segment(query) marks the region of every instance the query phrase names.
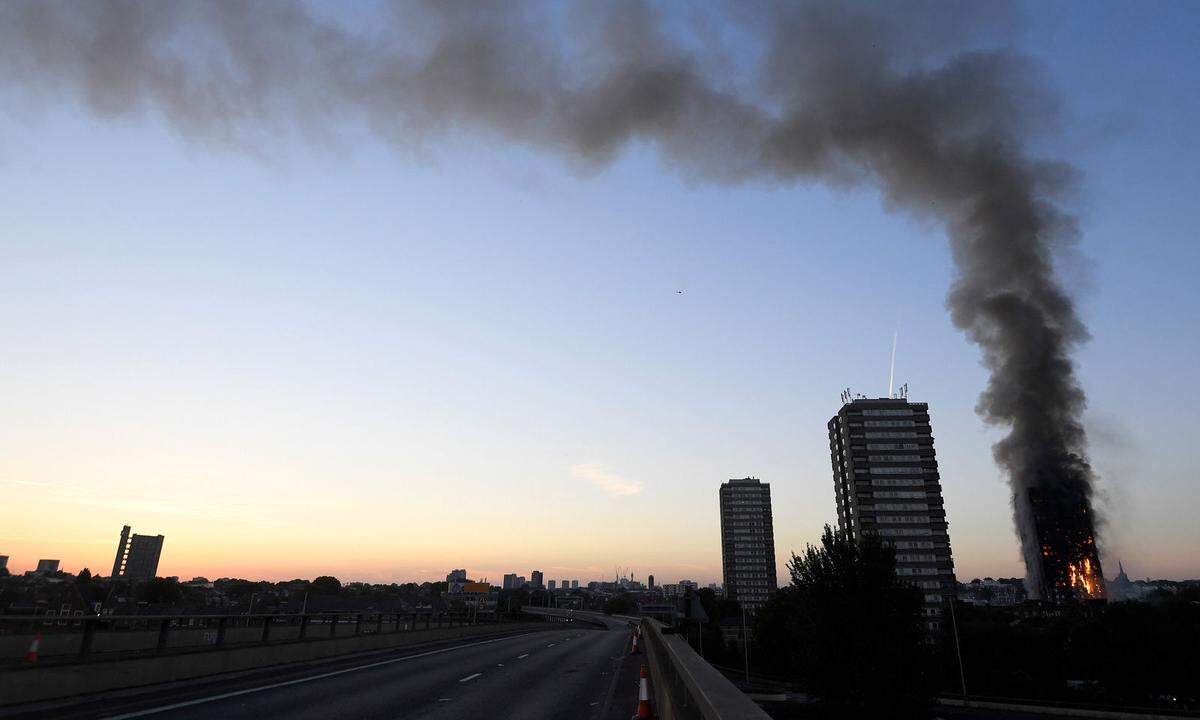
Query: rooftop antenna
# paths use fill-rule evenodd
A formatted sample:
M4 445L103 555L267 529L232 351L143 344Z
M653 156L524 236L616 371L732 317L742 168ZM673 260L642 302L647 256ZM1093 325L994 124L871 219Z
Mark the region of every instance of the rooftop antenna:
M898 328L894 333L889 374L888 393L888 398L893 399L894 373L895 359L898 336Z

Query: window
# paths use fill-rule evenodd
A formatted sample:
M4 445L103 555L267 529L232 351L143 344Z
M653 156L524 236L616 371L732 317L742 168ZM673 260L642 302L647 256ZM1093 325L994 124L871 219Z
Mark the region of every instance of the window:
M910 408L896 408L894 409L864 409L861 413L865 416L912 416L914 411Z
M865 427L911 427L915 426L915 421L911 420L868 420L863 423Z

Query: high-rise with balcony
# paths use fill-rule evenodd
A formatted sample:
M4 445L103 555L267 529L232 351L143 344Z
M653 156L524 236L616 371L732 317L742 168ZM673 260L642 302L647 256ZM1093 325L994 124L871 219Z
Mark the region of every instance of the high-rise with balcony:
M726 598L736 600L746 611L755 611L777 588L770 486L754 478L730 479L719 487L721 523L724 591Z
M895 549L897 575L917 586L924 593L926 626L938 630L946 603L954 596L956 584L939 474L927 403L911 403L905 398L855 398L844 404L828 425L839 527L857 541L867 533L875 533Z

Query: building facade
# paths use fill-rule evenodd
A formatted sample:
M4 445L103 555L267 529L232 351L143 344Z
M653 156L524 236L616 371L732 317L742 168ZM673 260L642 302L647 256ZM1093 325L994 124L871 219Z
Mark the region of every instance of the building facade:
M544 579L543 572L539 570L532 570L530 580L531 589L540 589L543 587Z
M924 613L929 629L939 629L947 601L953 598L957 588L928 407L926 403L913 403L904 398L856 399L846 402L828 424L839 528L857 541L866 533L876 533L896 550L896 574L921 589L925 600Z
M770 485L754 478L730 479L721 485L719 492L721 519L723 574L723 585L726 598L735 600L745 609L752 612L762 605L777 586L770 490Z
M34 572L39 575L51 574L58 573L60 561L56 559L39 559L36 568Z
M518 588L518 577L515 573L503 574L502 588L506 590L510 590Z
M122 530L112 572L112 578L123 578L138 582L154 579L157 575L157 571L164 539L163 535L150 536L148 535L130 534L131 526L125 525Z

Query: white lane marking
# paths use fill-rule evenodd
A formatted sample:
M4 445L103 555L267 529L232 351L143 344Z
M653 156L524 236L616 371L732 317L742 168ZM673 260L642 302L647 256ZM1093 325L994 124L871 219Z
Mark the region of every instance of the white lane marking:
M529 656L529 653L528 653L517 656L517 659L523 659Z
M504 665L503 663L499 663L498 662L497 667L504 667Z
M105 718L102 720L125 720L165 712L171 710L202 704L277 688L290 686L372 668L482 645L523 637L534 633L522 633L522 634L497 638L395 658L296 679L182 702Z
M477 673L470 675L459 680L460 683L464 683L472 680L481 676L483 673Z
M547 645L547 648L550 648L555 646L555 643L552 643Z

